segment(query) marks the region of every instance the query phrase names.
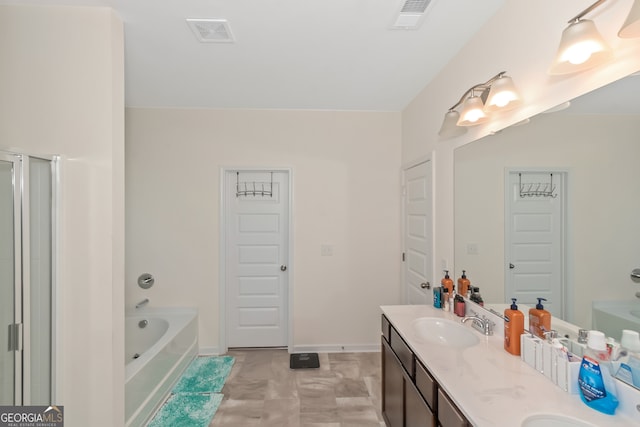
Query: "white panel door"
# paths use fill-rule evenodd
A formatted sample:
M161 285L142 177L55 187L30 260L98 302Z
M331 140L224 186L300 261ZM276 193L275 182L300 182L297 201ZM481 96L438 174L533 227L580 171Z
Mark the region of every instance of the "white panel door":
M505 226L506 246L505 254L506 260L505 302L511 302L511 298L517 298L519 303L534 306L539 297L547 299L542 305L556 317L565 319L564 296L565 277L564 270L564 230L565 226L563 202L564 196L563 173L553 173L554 197L546 197L539 195L521 195L520 189L533 191L537 188L544 188L544 184L551 182L551 172L509 172L509 188Z
M432 294L427 285L433 274L432 257L433 246L432 225L432 172L431 161L419 164L406 170L404 174L404 297L406 304L429 304L432 300Z
M228 171L227 175L226 202L226 283L227 347L277 347L286 346L288 342L288 278L289 182L289 174L285 171Z

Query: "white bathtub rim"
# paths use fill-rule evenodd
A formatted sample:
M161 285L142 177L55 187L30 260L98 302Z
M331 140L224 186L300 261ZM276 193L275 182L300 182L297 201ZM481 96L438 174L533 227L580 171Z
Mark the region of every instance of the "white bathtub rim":
M165 383L174 373L177 368L182 364L185 368L197 355L197 348L198 342L197 337L190 346L188 351L184 353L174 365L173 369L165 374L165 376L160 380L142 403L131 415L127 421L126 419L126 427L130 427L137 419L143 411L146 411L145 418L145 422L151 419L166 400L168 396L168 393L150 410L149 410L148 405L158 392L160 388L165 387L170 391L180 378L180 375L175 376L171 383L167 388ZM185 364L185 358L189 358L188 359Z
M640 318L637 317L631 314L631 310L640 310L640 301L628 300L600 300L592 302L592 309L600 311L615 317L621 318L627 321L640 325Z
M166 319L167 315L170 319L168 328L159 340L147 349L139 358L125 362L125 384L127 384L145 365L162 348L167 344L166 337L174 337L177 331L182 330L192 319L197 318L198 312L196 308L158 307L145 307L131 312L127 312L125 317L137 320L153 318L161 318Z

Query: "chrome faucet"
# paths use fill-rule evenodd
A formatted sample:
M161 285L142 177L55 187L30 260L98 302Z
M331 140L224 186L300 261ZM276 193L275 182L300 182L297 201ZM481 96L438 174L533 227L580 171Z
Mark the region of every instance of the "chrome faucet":
M472 327L487 336L493 335L493 327L496 324L485 316L480 317L478 314L472 311L473 315L464 317L460 322L465 323L469 320L472 320Z
M138 309L148 304L150 299L146 298L145 299L141 301L137 304L136 304L135 308Z

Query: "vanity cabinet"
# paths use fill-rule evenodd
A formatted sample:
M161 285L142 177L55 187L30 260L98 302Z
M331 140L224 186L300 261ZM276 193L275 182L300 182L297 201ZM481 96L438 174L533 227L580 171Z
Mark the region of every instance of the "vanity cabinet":
M388 427L465 427L471 426L443 390L439 389L437 383L428 370L415 356L409 347L383 314L382 319L381 355L382 359L382 413Z

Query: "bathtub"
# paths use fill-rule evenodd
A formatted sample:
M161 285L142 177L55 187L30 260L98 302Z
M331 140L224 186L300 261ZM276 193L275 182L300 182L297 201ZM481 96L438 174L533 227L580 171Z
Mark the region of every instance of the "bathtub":
M626 329L634 330L640 332L640 300L630 300L616 301L612 300L610 301L593 301L592 306L593 328L602 331L606 335L614 338L619 341L621 337L621 330Z
M126 426L142 426L150 417L165 399L176 381L198 352L197 310L189 308L149 308L145 307L128 313L125 319L125 413Z

